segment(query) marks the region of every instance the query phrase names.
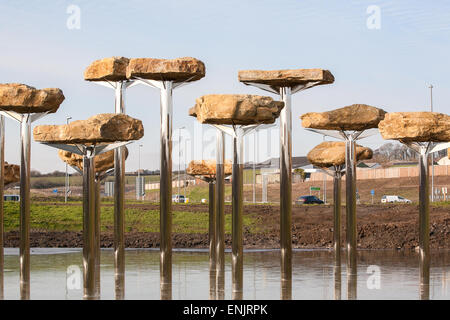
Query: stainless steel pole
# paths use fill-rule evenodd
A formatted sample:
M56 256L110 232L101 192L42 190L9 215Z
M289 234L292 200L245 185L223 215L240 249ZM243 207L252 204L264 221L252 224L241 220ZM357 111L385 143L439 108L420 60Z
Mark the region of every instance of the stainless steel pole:
M236 126L233 138L233 156L232 179L232 299L242 299L243 295L243 215L243 154L243 144L244 130Z
M216 299L216 239L215 235L216 221L216 216L215 214L216 210L215 205L216 207L215 198L215 185L214 181L209 181L209 230L208 234L209 238L209 257L210 289L210 299Z
M429 278L430 253L429 238L429 232L430 228L429 223L429 174L429 168L427 148L424 146L420 146L419 171L419 247L420 269L420 278L423 279Z
M31 136L31 115L24 115L21 122L21 155L20 178L20 293L21 299L30 299L30 242L29 238L30 218L30 160L31 146L30 142Z
M340 266L341 262L341 257L340 253L341 249L341 234L340 236L341 230L341 175L340 168L336 168L335 175L333 179L334 185L333 195L334 211L334 218L333 222L334 226L333 228L334 232L333 237L333 245L335 256L335 260Z
M254 153L253 166L253 202L255 205L256 201L256 149L257 145L256 140L257 134L257 130L255 130L254 135L254 144L253 149Z
M215 190L216 220L215 230L216 240L216 290L217 294L216 299L224 300L225 263L225 219L224 210L225 188L224 177L225 149L225 134L222 130L217 130L216 145L216 186Z
M208 232L209 238L209 260L210 270L216 270L215 262L216 264L216 239L215 234L216 220L216 216L215 211L216 213L215 202L215 185L214 181L209 181L209 234Z
M95 183L94 178L95 158L89 155L84 155L83 160L83 250L84 282L84 299L96 299L96 268L95 231Z
M4 146L5 128L4 117L2 114L0 117L0 300L4 300L4 187L3 189L4 183Z
M172 81L164 81L161 91L161 98L160 102L161 114L161 124L160 128L161 144L160 186L160 276L161 291L165 294L160 297L166 299L171 299L172 275L172 246L171 239L172 217L172 127L172 116L173 112L172 97Z
M281 257L281 280L292 281L292 238L291 234L292 224L292 122L291 99L291 88L287 87L280 87L280 93L281 99L284 103L284 107L281 111L280 118L280 235Z
M114 224L114 255L115 277L115 299L124 299L125 273L125 245L124 241L125 225L124 200L125 186L125 147L118 147L114 152ZM125 113L125 98L126 84L123 82L117 82L115 89L115 113Z
M356 272L357 252L357 243L356 220L356 144L353 137L349 136L346 142L346 236L347 258L348 272Z
M98 175L94 182L95 186L95 276L96 288L95 293L96 297L100 298L100 265L101 255L100 242L101 244L100 238L101 226L100 228L101 218L101 203L100 191L101 181Z

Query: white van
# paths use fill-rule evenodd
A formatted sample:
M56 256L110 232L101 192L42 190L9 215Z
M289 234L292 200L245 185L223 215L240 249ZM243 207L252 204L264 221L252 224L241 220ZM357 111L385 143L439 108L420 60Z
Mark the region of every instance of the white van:
M403 197L395 195L385 195L381 198L381 202L384 203L412 203L412 201Z

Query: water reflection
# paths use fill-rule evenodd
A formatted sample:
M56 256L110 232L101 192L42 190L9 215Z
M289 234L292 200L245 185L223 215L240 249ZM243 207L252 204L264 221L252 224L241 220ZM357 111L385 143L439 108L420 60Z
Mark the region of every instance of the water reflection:
M280 283L280 266L279 251L245 252L242 296L247 299L340 299L344 297L363 299L450 299L450 251L433 252L431 263L420 271L418 254L414 252L388 251L387 250L369 251L360 250L358 254L358 277L347 277L346 267L336 263L333 251L321 250L299 251L294 249L292 281ZM126 250L126 274L127 280L125 286L127 299L159 299L163 298L184 299L232 299L232 281L225 282L225 278L231 280L231 256L228 252L225 256L225 268L222 273L215 276L210 273L208 251L174 251L173 260L173 277L171 285L160 287L159 268L159 250ZM32 249L31 264L31 299L82 299L83 294L82 252L78 250L44 249ZM19 299L19 275L18 250L7 249L5 251L5 299ZM112 250L101 250L101 299L115 299L114 262L114 255ZM373 265L380 266L380 289L369 289L367 284L369 278L368 267ZM67 272L69 267L80 270L80 274Z

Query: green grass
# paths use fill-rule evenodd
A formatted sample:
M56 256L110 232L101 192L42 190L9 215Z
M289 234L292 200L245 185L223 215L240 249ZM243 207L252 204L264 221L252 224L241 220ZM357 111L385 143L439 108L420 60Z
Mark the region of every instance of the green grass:
M32 203L30 219L31 229L45 231L82 231L82 205L52 205L41 202L42 203ZM159 210L146 210L138 208L125 209L126 231L151 232L159 232ZM173 232L178 233L208 233L208 212L191 212L175 211L173 214ZM19 203L15 202L5 202L4 207L5 216L4 223L5 231L19 230ZM103 206L101 209L101 231L113 231L113 218L114 210L112 206ZM250 215L243 216L243 225L249 227L251 232L257 232L256 226L257 217ZM226 233L231 233L231 215L225 215L225 227Z

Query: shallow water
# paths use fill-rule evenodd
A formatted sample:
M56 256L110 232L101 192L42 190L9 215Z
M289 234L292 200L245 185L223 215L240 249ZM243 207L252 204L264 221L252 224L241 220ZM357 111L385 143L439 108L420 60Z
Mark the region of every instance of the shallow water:
M383 250L361 250L358 254L357 299L420 299L419 261L417 253ZM32 248L31 265L31 299L82 299L82 254L80 249ZM334 252L328 250L294 250L293 261L292 299L335 299ZM199 250L176 250L173 255L173 272L172 299L209 299L209 269L208 252ZM244 299L280 299L280 272L279 251L263 250L261 251L246 251L244 255ZM126 276L125 299L160 299L159 272L159 250L131 249L126 251ZM450 251L437 251L432 253L429 299L450 299ZM18 250L5 248L5 299L19 299L19 271ZM114 299L114 279L113 250L104 249L101 254L101 299ZM226 257L225 286L225 299L231 299L231 255L227 252ZM341 270L341 299L347 299L347 279L344 258Z

